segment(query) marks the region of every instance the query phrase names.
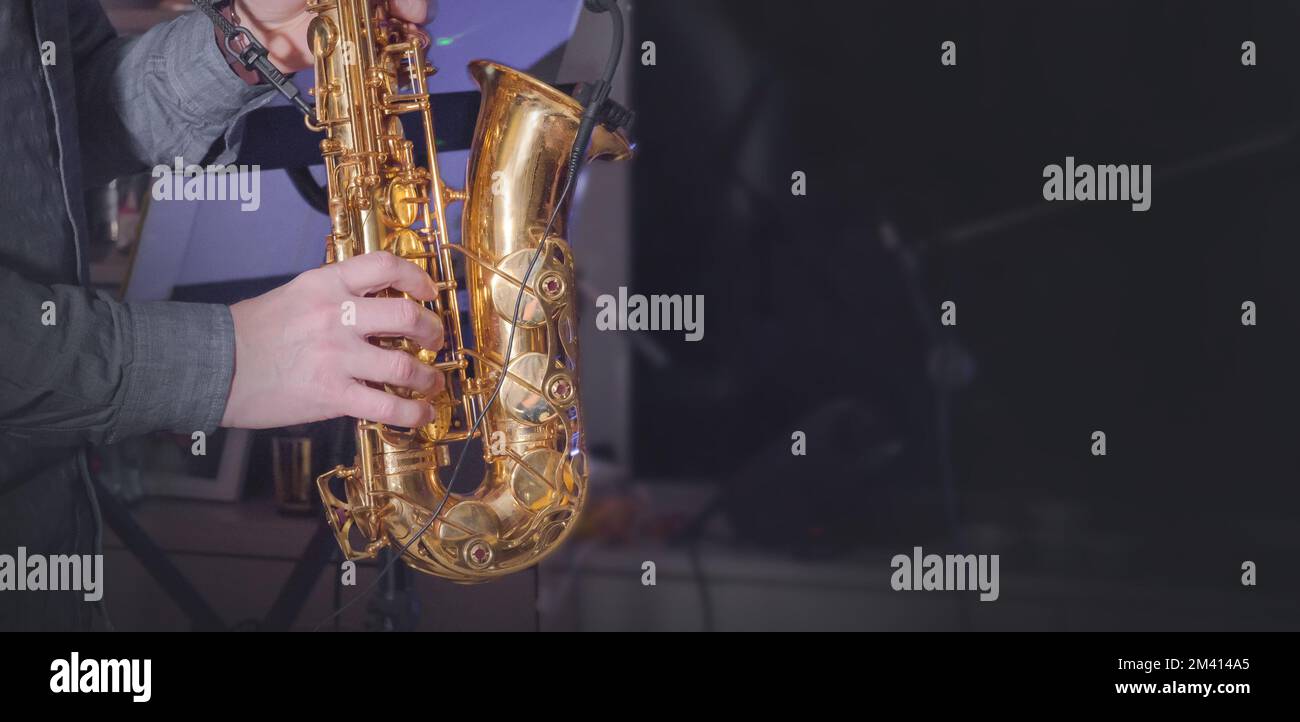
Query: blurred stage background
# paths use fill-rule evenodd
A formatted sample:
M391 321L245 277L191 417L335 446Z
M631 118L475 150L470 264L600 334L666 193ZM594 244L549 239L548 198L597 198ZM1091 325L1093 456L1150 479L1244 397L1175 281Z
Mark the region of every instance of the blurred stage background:
M589 169L575 206L573 241L585 292L582 381L596 491L583 534L534 574L473 588L413 578L419 615L398 615L419 629L741 630L1300 629L1295 384L1297 173L1300 2L792 3L731 0L645 0L629 4L630 36L614 95L637 110L637 159ZM128 295L232 302L318 264L327 224L275 170L263 174L263 204L277 213L239 213L236 203L153 203L147 208ZM257 626L320 520L277 515L269 487L271 434L254 435L234 501L184 500L128 493L134 516L228 625ZM443 1L431 34L451 41L433 48L438 92L470 89L463 63L481 55L531 69L554 83L594 78L607 48L607 21L579 13L579 0ZM1133 214L1126 203L1045 204L1041 169L1068 156L1090 163L1153 163L1152 210ZM889 559L917 545L932 553L1000 553L1001 600L980 604L973 593L892 592ZM679 332L596 331L594 297L628 293L704 295L705 338L692 344ZM133 556L120 546L109 557L107 604L120 628L185 628L190 623ZM329 574L318 579L294 628L310 628L338 603ZM340 623L347 630L377 624L361 602ZM154 3L108 2L123 23ZM940 302L957 303L957 327L938 327ZM958 66L940 66L940 42L957 42ZM1240 585L1242 561L1258 564L1259 586ZM465 153L445 153L443 163L455 185ZM1108 456L1089 454L1094 429L1107 432ZM1240 325L1242 301L1258 304L1259 325ZM1259 66L1239 64L1244 40L1258 45ZM807 173L808 196L791 196L791 172ZM807 456L790 455L792 431L808 435ZM656 563L657 585L642 585L644 561ZM655 65L640 64L645 41L655 44Z

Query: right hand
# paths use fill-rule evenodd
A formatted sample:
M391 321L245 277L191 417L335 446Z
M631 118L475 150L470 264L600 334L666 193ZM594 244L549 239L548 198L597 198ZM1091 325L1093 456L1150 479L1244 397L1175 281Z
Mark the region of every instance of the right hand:
M347 416L399 426L418 427L433 420L433 408L428 401L403 398L369 386L367 381L413 390L432 398L446 384L442 375L404 351L377 348L366 340L371 337L408 337L424 349L439 349L443 342L443 328L437 315L414 301L400 298L370 298L366 296L389 287L425 302L435 297L433 280L416 265L386 252L373 252L303 273L286 285L231 307L235 329L236 351L235 374L221 426L252 429L277 427ZM345 324L347 302L355 303L355 325Z

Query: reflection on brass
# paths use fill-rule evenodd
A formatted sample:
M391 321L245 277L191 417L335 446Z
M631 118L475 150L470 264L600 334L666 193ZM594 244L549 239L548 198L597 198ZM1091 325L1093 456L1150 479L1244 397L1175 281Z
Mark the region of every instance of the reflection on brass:
M300 437L272 438L272 472L276 502L280 510L292 513L303 513L312 511L310 496L312 475L312 442L310 438Z
M580 406L574 264L565 236L567 208L561 208L532 275L522 278L560 199L569 152L577 133L582 108L572 98L520 72L485 60L471 63L470 72L483 94L463 192L447 187L440 176L426 82L434 70L424 57L430 40L420 29L389 18L386 2L373 0L311 0L311 36L316 68L315 98L328 184L331 225L326 258L332 262L386 249L418 265L435 280L439 296L427 306L440 315L446 332L445 349L421 349L408 339L376 341L408 352L448 375L447 390L429 401L437 410L435 421L419 429L400 429L358 420L356 465L334 469L317 479L329 522L347 558L373 557L382 547L407 548L402 559L416 570L462 582L485 581L536 564L568 536L587 494L587 464ZM479 414L485 414L478 432L487 475L472 491L451 494L437 519L428 524L446 495L451 464ZM597 127L585 158L629 158L632 148L623 135ZM413 142L404 137L398 115L415 113L423 129L428 169L414 164ZM506 380L496 401L484 409L502 375L516 299L525 288ZM465 343L454 263L462 266L475 345ZM460 243L450 243L446 206L464 201ZM341 483L346 501L335 493Z

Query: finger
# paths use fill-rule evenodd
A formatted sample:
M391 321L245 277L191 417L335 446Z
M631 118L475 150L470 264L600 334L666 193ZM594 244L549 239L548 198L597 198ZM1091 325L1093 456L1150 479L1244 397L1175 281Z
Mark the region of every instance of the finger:
M388 337L400 336L409 338L422 348L437 350L443 346L443 330L441 321L437 314L414 301L398 298L362 298L356 300L355 330L360 336L367 337L375 336Z
M390 7L393 15L409 22L423 24L426 20L430 4L428 0L390 0Z
M422 426L433 420L433 406L425 401L406 399L371 387L359 382L347 388L344 397L345 413L352 417L385 424L412 428Z
M391 288L405 292L420 300L428 301L434 299L435 291L432 279L416 264L384 251L378 251L359 255L332 265L347 289L355 295L364 296L386 288Z
M424 394L437 391L441 374L408 353L398 350L381 348L368 344L361 344L359 348L348 354L345 364L345 371L355 379L391 385Z

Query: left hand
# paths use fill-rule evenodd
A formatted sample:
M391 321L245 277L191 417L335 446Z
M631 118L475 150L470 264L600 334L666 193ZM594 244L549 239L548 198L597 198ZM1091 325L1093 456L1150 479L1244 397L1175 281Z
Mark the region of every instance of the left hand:
M305 0L237 0L235 10L242 23L268 48L270 60L284 73L298 72L313 66L313 58L307 41L307 28L314 15L305 10ZM391 15L416 24L424 24L429 8L429 0L389 0Z

